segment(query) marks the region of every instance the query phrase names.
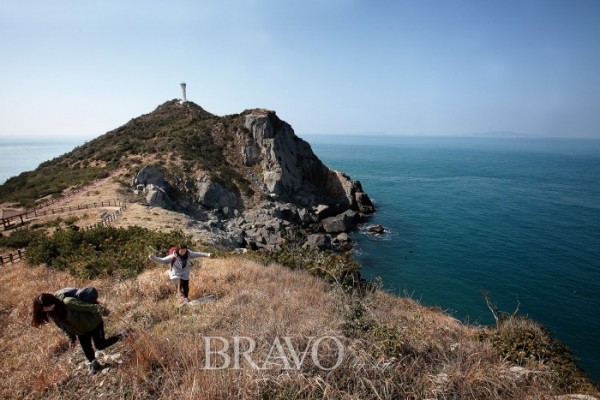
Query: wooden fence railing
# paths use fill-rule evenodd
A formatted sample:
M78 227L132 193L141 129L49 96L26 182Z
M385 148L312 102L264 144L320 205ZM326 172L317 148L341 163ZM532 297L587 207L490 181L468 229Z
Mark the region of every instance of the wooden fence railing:
M125 203L117 199L92 203L82 205L58 207L57 208L42 210L38 208L30 210L14 216L3 219L3 223L0 227L4 230L11 230L18 229L20 224L27 222L23 220L31 220L36 217L59 214L73 211L104 207L114 207L118 206L122 208ZM16 224L9 221L13 220L20 220L22 222Z
M126 204L122 203L121 207L113 213L108 213L103 215L102 220L94 224L82 227L79 229L86 230L91 230L97 227L104 226L108 226L117 220L119 216L121 216L126 209ZM0 255L0 267L6 264L13 263L24 258L25 249L19 249L15 251L17 252L12 252L5 255Z
M29 211L25 214L25 218L28 218L42 216L58 214L71 211L80 210L92 208L97 208L107 206L121 206L124 204L119 200L114 200L104 201L81 205L55 208L47 210L42 210L36 209Z
M19 260L23 259L24 251L24 249L19 249L15 251L17 252L12 252L8 254L4 255L0 255L0 266L4 266L4 265L9 263L13 263Z
M98 222L94 224L82 227L80 229L86 230L90 230L100 226L107 226L111 225L114 221L116 221L119 216L121 216L126 209L126 204L123 204L120 208L113 213L107 214L106 215L102 217L101 221Z

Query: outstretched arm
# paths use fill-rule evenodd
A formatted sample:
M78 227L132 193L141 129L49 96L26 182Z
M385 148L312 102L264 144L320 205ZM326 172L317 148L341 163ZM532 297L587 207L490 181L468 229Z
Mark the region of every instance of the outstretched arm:
M172 260L176 258L176 255L172 254L168 255L167 256L162 258L154 256L155 255L150 254L149 257L150 260L157 263L164 264L169 264Z
M211 257L211 253L196 252L188 250L189 258L192 259L202 257Z

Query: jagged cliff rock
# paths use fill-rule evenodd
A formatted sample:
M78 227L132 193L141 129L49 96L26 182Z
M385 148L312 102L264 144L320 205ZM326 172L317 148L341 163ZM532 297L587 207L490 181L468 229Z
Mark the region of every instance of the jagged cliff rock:
M149 205L183 211L197 218L197 228L211 231L215 244L256 248L275 248L290 231L300 229L308 237L311 232L325 231L326 238L311 237L309 245L321 249L334 242L327 234L345 232L354 228L360 217L374 212L373 204L359 182L340 172L329 169L316 156L307 142L296 136L291 126L278 118L275 112L262 109L247 110L237 115L217 117L204 111L193 103L168 102L142 118L149 127L162 124L165 119L172 125L182 125L181 131L190 132L181 139L176 130L170 130L174 143L182 142L191 163L204 157L203 151L209 146L215 154L215 146L222 160L213 155L212 162L219 164L217 168L207 162L196 163L192 168L184 162L179 164L180 170L168 164L143 165L135 174L132 185L146 194L146 200ZM177 148L173 146L170 157L179 156Z
M351 180L347 175L327 168L316 156L308 143L296 136L290 125L279 119L273 111L253 110L245 114L244 127L252 134L242 149L242 154L247 155L244 159L246 166L260 165L262 170L262 181L271 198L286 202L291 202L302 207L311 207L323 203L332 205L337 213L350 209L366 213L373 213L373 206L369 198L362 190L360 182Z

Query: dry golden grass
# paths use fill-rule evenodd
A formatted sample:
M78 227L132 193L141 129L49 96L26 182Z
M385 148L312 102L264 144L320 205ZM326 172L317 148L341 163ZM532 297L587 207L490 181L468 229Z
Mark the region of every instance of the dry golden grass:
M66 273L14 264L0 276L0 350L3 356L0 360L0 398L97 399L272 399L276 398L295 399L448 399L546 399L562 393L545 387L543 365L527 365L531 372L525 377L515 377L509 371L513 365L501 359L490 343L479 339L480 328L465 325L443 313L422 307L410 299L397 297L378 291L357 298L330 287L323 281L304 273L275 265L263 266L246 258L204 259L191 268L190 298L216 293L218 299L200 306L180 308L164 266L153 266L134 279L119 281L112 279L78 283ZM113 312L104 322L108 334L127 328L132 333L127 339L106 350L109 355L119 353L123 364L113 364L107 372L91 376L82 369L84 358L79 347L69 349L66 340L52 324L35 330L29 326L31 302L35 295L70 285L94 285L100 289L100 300ZM257 345L250 359L262 367L275 338L289 337L295 349L304 349L313 337L334 336L343 343L344 357L338 368L328 371L317 368L313 362L304 362L300 368L285 369L283 362L274 362L258 370L242 357L239 368L206 369L205 337L222 337L232 341L235 336L251 338ZM317 356L322 365L335 365L339 349L330 341L323 341ZM369 323L368 329L354 320L352 329L347 329L350 314L359 308L364 311L361 318ZM598 395L594 388L588 394Z

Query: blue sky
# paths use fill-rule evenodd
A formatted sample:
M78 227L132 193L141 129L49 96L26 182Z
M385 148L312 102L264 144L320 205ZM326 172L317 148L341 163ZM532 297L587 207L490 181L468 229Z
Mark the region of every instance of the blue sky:
M180 81L188 84L188 99L217 115L238 113L247 108L272 108L300 134L411 134L456 135L495 131L511 131L545 136L600 137L600 0L463 1L261 0L75 1L0 0L0 136L68 135L94 138L180 95Z

